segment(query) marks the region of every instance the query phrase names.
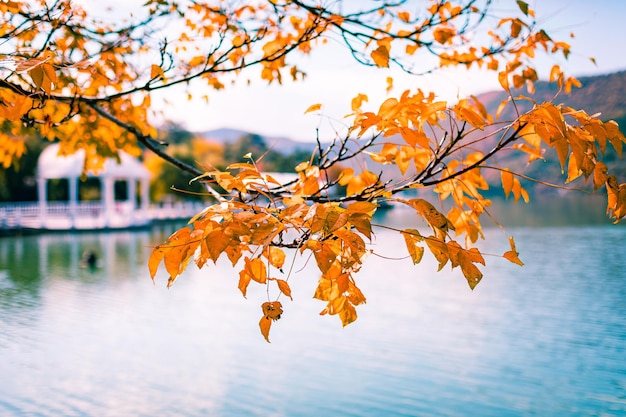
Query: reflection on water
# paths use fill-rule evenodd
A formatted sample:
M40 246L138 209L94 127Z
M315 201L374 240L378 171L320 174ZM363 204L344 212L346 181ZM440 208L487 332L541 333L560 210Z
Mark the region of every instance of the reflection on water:
M149 231L41 235L0 239L0 416L424 416L624 415L626 409L626 263L622 251L626 228L622 226L511 229L526 266L522 268L489 256L484 280L472 293L458 271L436 273L436 261L426 256L422 264L414 268L408 259L392 263L372 255L357 278L369 302L359 309L359 321L343 329L338 319L318 316L323 304L311 298L317 277L312 265L304 265L290 280L295 302L284 301L285 316L272 327L271 344L265 342L257 329L265 288L251 286L246 301L237 290L238 276L226 262L199 271L193 267L170 289L165 288L166 276L160 273L154 286L145 267L151 245L162 241L173 229L166 227ZM383 232L374 241L375 252L388 257L404 256L403 240ZM496 229L488 230L484 251L500 254L507 239ZM94 251L100 260L94 269L80 264L83 252ZM392 219L401 212L387 212Z

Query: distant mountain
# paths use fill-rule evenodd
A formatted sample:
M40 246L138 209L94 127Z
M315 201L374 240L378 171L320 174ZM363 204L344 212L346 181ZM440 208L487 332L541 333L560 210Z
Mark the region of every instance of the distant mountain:
M198 133L196 134L208 140L220 143L232 143L247 135L257 135L262 138L264 143L270 148L283 154L291 154L297 151L312 151L316 148L317 144L308 142L300 142L286 137L272 136L266 136L251 132L230 128L222 128Z
M622 127L626 127L626 70L609 74L593 76L579 77L582 88L574 88L569 95L562 93L554 99L558 91L556 84L541 81L535 83L535 92L531 96L524 90L513 90L513 96L524 95L531 97L538 102L553 101L558 104L562 103L577 109L581 109L591 114L601 113L601 119L606 120L612 119L617 121ZM493 115L500 103L508 97L507 92L502 91L498 92L488 92L476 96ZM530 109L531 103L520 101L516 103L522 111ZM513 109L510 105L507 113L503 113L503 117L509 117L513 115Z

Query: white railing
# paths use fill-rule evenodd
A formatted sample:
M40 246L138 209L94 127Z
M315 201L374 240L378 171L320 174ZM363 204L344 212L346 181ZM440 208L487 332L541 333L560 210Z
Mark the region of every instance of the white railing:
M0 203L0 229L55 229L59 230L68 229L97 229L134 227L147 225L156 220L166 220L187 219L204 209L205 204L197 202L183 202L152 204L145 210L140 207L133 208L130 202L116 202L111 212L106 213L104 205L100 202L79 202L73 206L68 202L48 202L45 210L42 214L40 205L36 202L14 202L10 203Z

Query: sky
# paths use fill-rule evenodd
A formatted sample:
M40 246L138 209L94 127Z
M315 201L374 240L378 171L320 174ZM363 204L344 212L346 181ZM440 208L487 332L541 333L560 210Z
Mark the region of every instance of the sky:
M307 75L305 82L270 84L257 78L251 85L239 83L220 91L208 90L209 98L208 103L199 99L191 103L181 100L167 110L168 116L191 131L200 132L221 128L233 128L269 136L281 136L300 141L313 141L318 133L323 140L332 138L336 132L345 132L346 124L344 116L351 111L350 102L359 93L367 94L369 100L364 108L375 111L388 96L386 92L386 76L394 77L394 86L390 96L399 96L406 89L414 91L418 88L436 93L440 99L452 102L461 97L493 90L499 88L496 74L458 69L438 72L429 77L409 76L396 69L367 68L358 64L338 45L329 43L298 62ZM573 47L569 59L541 57L539 62L540 76L548 76L549 68L556 62L568 73L578 77L587 75L604 74L626 69L626 56L623 48L626 43L626 0L535 0L530 2L541 25L554 38L568 42ZM309 105L322 103L322 111L304 114ZM496 6L502 5L502 0L496 0ZM569 38L572 31L576 37ZM595 64L589 58L594 56Z

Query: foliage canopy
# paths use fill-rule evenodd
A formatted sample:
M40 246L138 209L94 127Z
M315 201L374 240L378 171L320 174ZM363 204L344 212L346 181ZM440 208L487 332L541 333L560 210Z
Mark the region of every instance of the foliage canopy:
M194 181L206 185L207 195L217 200L156 248L148 262L153 279L162 264L172 285L192 260L200 268L225 256L240 271L238 286L244 297L250 284L266 285L268 297L262 304L261 332L269 342L270 325L284 313L279 295L290 297L288 255L302 254L313 258L321 274L314 297L326 303L321 314L337 315L345 326L357 318L356 307L366 301L354 278L365 259L376 227L371 218L382 203L407 206L423 221L424 229L397 229L414 264L418 264L427 250L437 259L440 269L449 264L460 269L472 289L482 280L483 254L472 245L483 236L481 222L492 203L480 193L489 187L484 172L498 172L503 193L517 201L530 198L519 180L530 178L506 166L503 156L523 152L531 163L544 158L544 149L554 148L566 183L587 180L594 190L607 190L607 215L617 222L626 214L626 185L610 173L601 158L609 145L621 156L625 140L616 123L561 104L556 101L538 103L523 95L514 96L511 90L525 87L530 93L539 76L533 62L537 53L570 55L569 44L554 39L537 24L535 13L524 0L510 1L508 10L490 0L456 0L328 2L314 0L202 1L147 0L129 19L108 21L92 17L85 8L68 0L0 1L2 77L0 81L0 162L8 167L25 153L25 139L36 129L43 139L60 142L63 154L86 150L85 169L99 169L104 159L122 150L138 155L144 148L194 176ZM341 39L347 52L363 65L384 68L395 66L417 76L447 67L478 67L496 74L503 90L510 94L496 114L489 114L474 96L452 103L441 101L433 93L417 90L390 97L374 109L367 107L368 96L360 93L352 102L347 133L335 137L329 146L319 145L316 152L295 167L295 180L284 184L259 169L263 155L246 154L243 162L234 163L223 170L182 161L171 154L157 136L151 103L154 92L185 85L190 96L206 87L218 90L254 74L269 83L281 83L284 77L303 81L305 74L295 58L312 52L330 38ZM580 84L554 65L548 77L564 95ZM501 117L502 110L529 101L533 107L510 118ZM502 257L521 266L513 237ZM437 59L434 67L421 67L427 54ZM431 191L446 206L430 202L424 191ZM396 170L392 180L383 178L382 168ZM401 197L406 190L419 190L419 198ZM322 104L313 104L306 112L318 112Z

